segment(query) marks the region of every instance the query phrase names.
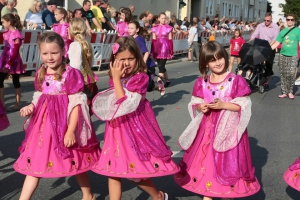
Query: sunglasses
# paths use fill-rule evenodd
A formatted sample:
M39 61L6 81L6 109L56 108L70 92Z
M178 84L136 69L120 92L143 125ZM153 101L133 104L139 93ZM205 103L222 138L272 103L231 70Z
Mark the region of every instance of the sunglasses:
M294 21L294 19L285 19L288 21Z
M264 22L271 22L271 20L264 20Z

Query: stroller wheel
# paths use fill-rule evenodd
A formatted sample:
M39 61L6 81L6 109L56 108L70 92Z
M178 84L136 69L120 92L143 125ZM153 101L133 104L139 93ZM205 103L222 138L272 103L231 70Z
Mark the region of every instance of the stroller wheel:
M261 85L259 87L259 93L262 93L260 94L264 93L264 87L265 86Z

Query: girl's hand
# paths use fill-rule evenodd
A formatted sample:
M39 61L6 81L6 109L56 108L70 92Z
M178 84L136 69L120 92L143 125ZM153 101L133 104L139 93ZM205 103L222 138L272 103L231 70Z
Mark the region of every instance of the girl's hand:
M73 146L76 142L76 140L74 132L67 132L64 137L64 143L65 147L69 147Z
M110 68L113 79L119 79L124 75L126 68L125 69L124 61L123 61L116 59L115 59L114 63L110 62Z
M208 104L208 107L211 109L223 109L223 104L225 103L220 100L221 99L216 98L212 103Z
M207 113L209 110L208 104L204 103L203 103L199 104L199 106L197 108L198 111L205 113Z
M26 106L21 109L20 110L20 115L23 117L29 116L33 113L34 109L34 107L31 103L30 105Z

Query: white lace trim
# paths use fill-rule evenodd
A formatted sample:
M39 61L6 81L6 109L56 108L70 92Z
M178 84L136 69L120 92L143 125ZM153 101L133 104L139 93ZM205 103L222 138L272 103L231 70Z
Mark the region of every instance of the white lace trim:
M229 101L232 103L239 105L241 109L237 112L226 110L222 110L216 127L216 136L214 140L213 147L216 151L220 152L224 152L236 147L246 129L251 117L251 105L252 105L250 97L239 97Z
M187 150L190 147L194 140L196 136L197 132L199 128L200 123L203 117L203 113L201 112L199 112L195 109L194 108L195 105L198 105L205 102L204 101L203 99L198 97L192 96L191 101L188 105L188 109L192 120L190 123L181 135L178 140L179 144L183 150Z
M129 91L125 88L123 88L127 97L124 101L119 104L116 104L117 101L114 89L105 90L105 91L99 93L94 97L92 105L92 109L94 113L99 119L104 121L123 116L136 110L142 98L142 95L138 93Z

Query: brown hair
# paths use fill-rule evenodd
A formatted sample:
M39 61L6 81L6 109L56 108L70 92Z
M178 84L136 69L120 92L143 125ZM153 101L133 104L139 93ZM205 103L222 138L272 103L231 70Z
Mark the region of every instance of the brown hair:
M239 32L239 37L242 37L242 34L240 29L238 28L237 27L234 31L234 35L233 35L232 39L235 39L235 32Z
M267 12L265 15L265 17L272 17L272 13L271 12Z
M132 18L132 14L129 8L123 8L125 9L121 9L123 10L120 12L125 14L125 18L124 21L128 23L130 22Z
M143 72L146 73L147 71L147 67L143 59L143 57L138 44L134 38L130 36L131 37L122 37L116 40L118 41L114 42L120 45L120 46L116 54L111 54L110 61L113 64L115 60L115 57L117 54L127 50L135 57L136 61L136 65L131 74L135 74L139 72ZM109 69L109 72L108 72L111 78L111 72Z
M63 38L58 34L54 32L45 32L38 37L38 39L37 43L40 49L41 44L44 43L57 43L61 49L63 51L65 46ZM42 64L38 73L38 79L37 77L38 83L38 88L41 92L42 88L42 85L45 79L46 69L44 64L42 62ZM63 57L63 61L60 65L56 71L55 76L56 80L61 81L62 75L65 70L65 66L64 59Z
M63 14L65 16L63 18L65 22L68 22L69 20L68 12L63 8L58 8L54 11L56 12L57 10L59 14Z
M11 13L10 13L3 15L2 18L3 19L8 22L10 22L11 26L12 26L19 30L20 31L22 31L23 26L22 26L19 15L15 15Z
M289 16L293 17L294 19L295 17L293 13L288 13L286 16L286 18Z
M207 67L208 63L217 59L225 58L225 66L224 68L225 72L228 68L229 64L228 54L227 52L222 45L215 41L210 41L203 45L202 47L199 54L200 54L199 59L199 70L202 75L206 78L209 68Z

